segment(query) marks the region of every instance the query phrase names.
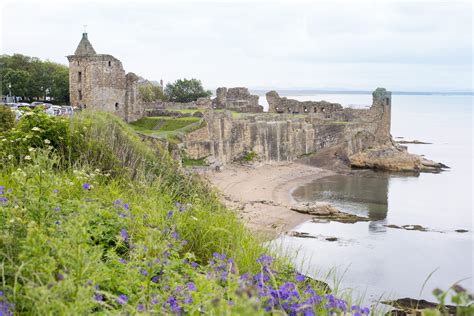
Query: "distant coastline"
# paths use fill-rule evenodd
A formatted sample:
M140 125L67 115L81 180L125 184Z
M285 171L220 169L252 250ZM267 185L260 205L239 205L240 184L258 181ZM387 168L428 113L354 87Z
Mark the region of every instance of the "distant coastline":
M313 89L276 89L280 94L285 95L303 95L326 94L337 94L360 95L371 95L373 91L357 90L335 90ZM470 92L441 92L419 91L414 92L406 91L392 91L392 95L449 95L472 96L474 95L474 91ZM263 96L269 91L273 89L249 89L251 93L256 94L260 96Z

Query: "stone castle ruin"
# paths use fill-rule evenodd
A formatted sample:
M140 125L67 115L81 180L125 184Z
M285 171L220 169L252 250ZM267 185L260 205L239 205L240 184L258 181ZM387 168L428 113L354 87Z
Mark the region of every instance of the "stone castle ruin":
M268 105L268 112L273 113L285 113L300 114L319 113L323 113L328 114L337 111L342 111L342 106L338 103L334 103L323 101L301 101L290 99L280 97L276 91L271 91L266 94Z
M238 112L245 113L258 113L263 112L263 106L259 105L258 102L259 97L256 95L251 95L248 88L242 87L229 88L221 87L216 89L216 97L213 101L212 104L213 109L225 109Z
M97 54L89 40L87 33L83 33L82 38L74 54L67 56L69 63L69 80L70 102L72 106L76 106L83 109L88 108L95 110L111 112L116 114L128 122L136 120L142 117L147 106L141 99L139 95L139 86L143 84L153 84L141 78L133 73L126 73L122 65L121 61L111 55L105 54Z
M290 106L294 109L304 109L304 107L313 106L312 111L302 112L308 114L303 116L296 116L285 111L270 113L247 115L237 119L232 118L231 112L222 112L208 111L204 115L207 125L203 128L193 132L187 135L184 142L185 151L188 157L194 159L201 159L209 157L223 164L229 163L250 152L255 153L262 161L291 161L303 156L311 154L330 147L337 148L341 155L348 157L353 154L369 147L379 146L391 141L390 130L390 101L381 103L380 99L391 100L391 93L380 87L374 92L373 103L370 109L360 109L342 108L340 104L323 102L301 102L284 98L275 98L279 94L273 93L267 94L268 101L275 107Z
M162 102L145 103L140 96L140 85L151 83L132 73L125 73L121 62L111 55L97 54L88 39L87 33L83 33L82 38L74 54L69 56L70 101L73 106L115 113L129 123L148 115L168 115L174 110L195 109L204 113L194 113L204 117L202 127L182 136L181 142L178 147L186 158L206 161L219 165L227 164L247 156L256 157L261 161L289 161L328 150L354 167L394 170L438 170L445 166L428 160L420 156L408 154L404 148L395 144L390 136L391 114L391 93L383 88L377 88L373 93L372 105L367 109L342 108L341 104L322 101L301 101L280 97L276 91L270 91L266 95L269 106L269 113L263 113L263 107L258 104L259 96L250 94L247 88L240 87L230 88L217 88L215 99L203 98L188 103ZM239 115L232 114L239 111Z

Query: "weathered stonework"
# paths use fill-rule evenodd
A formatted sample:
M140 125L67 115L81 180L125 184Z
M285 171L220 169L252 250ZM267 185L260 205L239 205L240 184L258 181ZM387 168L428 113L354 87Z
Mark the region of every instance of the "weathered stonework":
M83 36L74 54L67 56L69 63L69 81L70 101L71 105L83 108L112 112L123 118L127 122L136 120L142 117L145 111L146 104L141 101L138 88L141 83L149 83L131 72L126 74L121 62L113 56L105 54L97 54L88 39L87 33L83 33Z
M259 97L256 95L251 95L247 88L242 87L230 88L221 87L216 90L216 98L212 102L212 107L215 109L225 109L238 112L247 113L256 113L263 112L263 107L258 104Z
M276 91L271 91L266 94L267 101L269 105L269 113L284 113L301 114L318 113L322 113L328 115L333 112L338 111L342 111L343 107L337 103L332 103L324 101L300 101L292 99L288 99L285 97L280 97Z
M325 112L313 112L304 117L298 117L293 115L273 113L257 114L248 114L238 119L233 118L230 112L207 111L204 115L206 126L187 135L184 144L187 156L193 159L199 159L211 156L216 160L224 164L231 162L249 152L257 153L259 159L265 161L289 161L308 154L314 153L329 147L338 148L341 154L347 157L368 148L384 144L391 141L389 124L390 120L390 102L386 103L379 102L379 95L389 96L390 94L384 90L379 90L370 109L344 109L338 105Z

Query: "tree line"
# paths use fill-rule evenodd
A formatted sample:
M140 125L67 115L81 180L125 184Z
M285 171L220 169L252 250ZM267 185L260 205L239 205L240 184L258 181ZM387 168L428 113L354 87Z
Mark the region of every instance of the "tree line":
M11 55L0 55L0 66L1 94L18 97L22 100L30 102L36 100L51 100L58 104L67 104L69 101L69 70L67 66L53 62L47 60L43 61L36 57L31 57L20 54L15 54ZM163 91L162 87L150 84L142 85L139 89L140 94L145 102L149 102L158 100L178 102L189 102L197 100L200 97L207 97L212 95L211 91L204 89L200 80L194 79L179 79L172 83L168 83Z
M0 55L0 72L2 95L8 95L18 97L25 101L42 100L54 100L54 103L65 104L69 102L69 75L67 66L53 62L47 60L43 61L36 57L31 57L20 54L12 55Z

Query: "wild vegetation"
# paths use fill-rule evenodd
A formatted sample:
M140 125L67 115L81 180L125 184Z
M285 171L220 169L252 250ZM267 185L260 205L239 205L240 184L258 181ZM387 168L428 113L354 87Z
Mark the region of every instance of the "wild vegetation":
M160 313L263 314L269 311L312 313L318 311L339 311L352 308L320 287L316 283L298 274L281 259L274 261L269 250L245 229L233 212L222 206L213 191L197 178L183 173L163 150L143 143L128 126L112 115L83 113L70 120L48 116L37 108L23 116L16 127L0 135L0 237L0 270L1 280L0 307L3 313L66 314L156 312Z
M110 114L85 112L70 119L48 116L38 108L25 114L14 128L1 132L0 139L0 312L5 315L18 314L62 315L81 314L155 313L160 314L258 315L269 314L312 315L343 314L368 315L370 310L335 297L323 283L312 280L298 273L281 257L277 256L255 236L249 233L233 212L222 206L213 190L199 179L182 171L163 149L141 141L129 126Z
M0 55L0 68L1 88L4 95L8 95L20 97L25 101L42 100L46 100L49 96L56 104L66 104L69 100L69 74L67 66L49 61L41 61L39 58L26 56L19 54L10 55Z

